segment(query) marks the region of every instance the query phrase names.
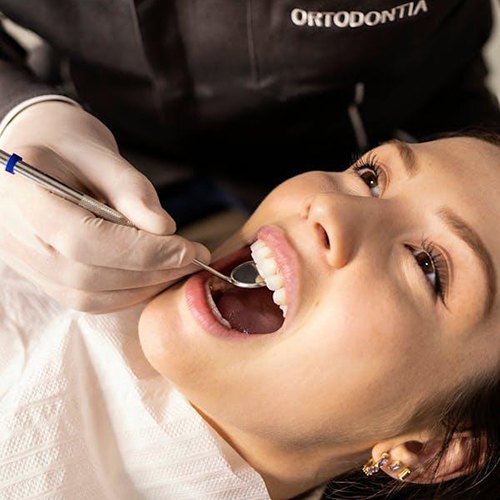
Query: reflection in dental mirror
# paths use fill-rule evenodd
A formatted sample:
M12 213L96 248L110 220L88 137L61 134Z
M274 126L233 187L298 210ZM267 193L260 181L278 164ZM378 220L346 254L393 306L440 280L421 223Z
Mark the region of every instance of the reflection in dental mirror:
M248 261L243 263L236 266L231 272L231 278L238 284L235 286L244 285L249 285L253 287L256 286L260 287L265 286L265 282L257 269L256 265L254 261Z

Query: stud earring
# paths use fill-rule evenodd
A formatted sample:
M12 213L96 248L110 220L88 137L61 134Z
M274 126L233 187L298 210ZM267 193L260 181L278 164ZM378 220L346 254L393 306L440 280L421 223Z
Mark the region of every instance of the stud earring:
M377 463L379 468L383 467L387 465L390 459L390 456L388 452L383 452L385 453L382 453Z
M388 467L390 470L394 472L399 470L402 466L402 463L398 460L395 461L390 463Z
M397 473L399 480L403 481L404 480L411 474L411 470L409 467L405 466L404 467L400 460L397 460L389 464L388 467L392 472L401 471Z

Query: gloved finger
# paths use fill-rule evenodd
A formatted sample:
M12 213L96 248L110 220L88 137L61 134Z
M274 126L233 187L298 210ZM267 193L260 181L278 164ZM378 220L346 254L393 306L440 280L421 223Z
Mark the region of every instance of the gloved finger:
M59 285L54 283L47 282L36 273L24 262L17 261L10 255L2 256L2 260L19 274L29 281L33 283L45 293L66 307L77 310L96 314L110 312L129 307L143 302L159 293L167 287L165 284L154 285L143 287L124 290L104 291L90 292Z
M65 210L70 210L71 204L67 202L63 202L62 210L58 212L54 207L60 200L54 195L49 193L20 175L14 175L3 172L0 181L0 193L5 202L2 208L3 215L1 223L5 226L10 226L12 232L16 234L18 239L22 240L34 249L43 250L40 244L43 239L43 228L39 237L33 233L33 228L46 225L47 221L62 222L64 218ZM45 172L74 187L81 189L80 181L76 178L77 173L68 163L63 161L58 154L47 148L26 146L18 149L19 154L30 162L34 163ZM206 253L203 249L199 257L206 259ZM46 246L51 246L50 238L46 240ZM47 200L44 205L41 200ZM188 242L186 246L193 246ZM26 222L31 220L32 224ZM86 211L81 213L89 214Z
M80 177L78 169L70 162L64 159L51 149L41 146L22 146L16 148L15 153L21 157L23 161L31 165L40 170L44 173L57 179L75 189L86 192L86 188ZM3 194L8 195L18 190L22 190L25 186L33 185L33 182L29 180L17 173L12 174L2 170L0 177L0 189Z
M50 283L64 287L73 288L86 292L110 291L130 289L162 284L166 286L170 283L197 270L190 266L172 270L143 272L91 266L74 261L68 259L51 247L47 247L44 252L33 251L32 247L27 247L13 236L4 232L0 236L0 258L16 270L24 261L30 272L30 277L40 283ZM53 273L56 268L58 273Z
M169 236L160 236L133 228L112 223L96 217L86 210L36 186L29 186L33 192L26 196L30 201L17 203L17 209L22 212L22 217L36 235L48 245L54 248L68 259L89 265L127 270L148 271L175 269L188 266L194 257L208 263L210 259L210 252L201 244L189 241L177 235Z
M45 173L52 176L74 188L104 200L111 206L125 215L137 227L156 234L173 234L176 229L175 221L161 206L156 192L151 182L124 159L116 153L103 147L94 144L83 151L73 151L75 158L67 156L63 158L60 154L51 149L41 146L22 146L16 148L16 154L22 157L24 161ZM11 190L18 183L22 185L29 182L21 176L5 174L12 178L8 186Z
M109 150L99 149L89 151L85 157L79 158L79 164L85 173L87 180L92 190L100 195L111 206L127 217L136 227L155 234L169 235L175 233L176 229L175 221L162 207L155 189L149 180L141 173L122 157Z

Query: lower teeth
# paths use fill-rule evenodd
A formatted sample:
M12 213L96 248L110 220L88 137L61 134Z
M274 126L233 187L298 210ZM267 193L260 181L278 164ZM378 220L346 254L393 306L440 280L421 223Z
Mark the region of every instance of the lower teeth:
M212 295L212 288L208 281L205 285L206 293L210 307L214 315L219 321L221 324L228 328L232 328L229 322L224 318L223 318L214 301ZM244 332L247 333L249 332Z

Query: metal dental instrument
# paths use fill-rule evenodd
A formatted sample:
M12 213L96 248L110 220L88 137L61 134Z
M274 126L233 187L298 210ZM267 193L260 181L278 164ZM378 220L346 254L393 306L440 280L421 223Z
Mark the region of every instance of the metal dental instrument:
M5 171L11 174L18 174L30 180L54 194L79 206L89 211L95 215L107 221L131 227L135 227L124 215L105 204L77 190L70 187L53 177L24 162L21 157L15 154L10 154L0 149L0 165L5 166ZM195 258L191 262L207 271L233 285L242 288L257 288L265 286L265 281L259 274L253 260L247 261L235 267L229 276L223 274Z
M192 262L223 280L237 287L250 289L265 286L265 281L260 275L253 260L243 262L237 266L231 271L230 276L225 275L200 261L194 258Z
M66 185L57 179L24 162L21 157L15 154L11 155L0 149L0 164L5 166L5 171L11 174L18 174L34 182L54 194L88 210L98 216L108 221L128 226L134 225L119 212L87 195Z

